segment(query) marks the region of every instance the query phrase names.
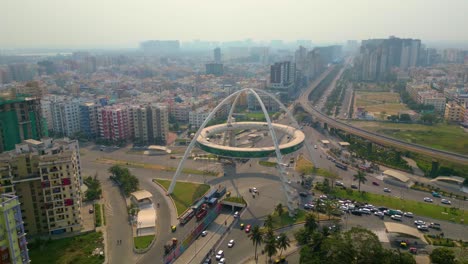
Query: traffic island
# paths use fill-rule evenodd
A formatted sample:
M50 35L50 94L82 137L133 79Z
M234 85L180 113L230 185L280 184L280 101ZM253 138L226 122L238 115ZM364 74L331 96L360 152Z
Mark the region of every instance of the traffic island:
M182 215L186 210L192 206L193 202L198 200L205 195L205 194L210 188L210 186L206 184L195 183L182 181L177 181L174 191L169 196L173 201L175 205L177 212L178 216ZM167 192L168 189L171 182L170 180L158 179L153 179L153 182L161 186Z
M155 235L148 235L144 236L138 236L133 238L134 240L135 253L143 253L147 251L151 247L155 240Z

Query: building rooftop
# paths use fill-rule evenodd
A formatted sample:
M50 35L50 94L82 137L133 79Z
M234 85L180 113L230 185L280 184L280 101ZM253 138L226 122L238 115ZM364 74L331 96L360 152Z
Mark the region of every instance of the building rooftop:
M149 191L143 190L139 190L141 191L138 191L131 193L131 197L132 196L138 201L145 199L149 199L153 196L152 195Z

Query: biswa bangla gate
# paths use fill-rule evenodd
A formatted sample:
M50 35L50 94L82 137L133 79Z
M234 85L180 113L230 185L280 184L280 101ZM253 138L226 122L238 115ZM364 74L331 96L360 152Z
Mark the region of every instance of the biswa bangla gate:
M287 199L287 204L290 215L295 215L298 205L298 192L289 185L283 164L283 154L288 154L296 151L305 145L310 155L312 153L312 149L305 139L305 135L300 129L299 125L290 112L275 96L262 90L246 88L233 93L220 102L210 113L198 130L186 150L183 157L180 162L174 175L168 190L168 194L172 193L175 187L177 179L181 173L185 162L194 147L196 146L205 151L222 157L233 158L261 158L275 155L277 160L277 167L283 191ZM233 122L232 116L237 103L241 94L248 93L253 94L260 106L267 122ZM235 146L234 130L243 130L245 129L267 130L273 142L273 146L257 148L255 147L244 148ZM293 126L272 123L265 106L259 94L269 97L275 101L286 114ZM225 124L206 127L208 123L214 116L217 111L226 104L231 104L230 110ZM280 145L275 131L279 131L288 135L291 140L285 143ZM208 139L213 135L223 133L223 144L215 144ZM226 141L229 143L225 146Z

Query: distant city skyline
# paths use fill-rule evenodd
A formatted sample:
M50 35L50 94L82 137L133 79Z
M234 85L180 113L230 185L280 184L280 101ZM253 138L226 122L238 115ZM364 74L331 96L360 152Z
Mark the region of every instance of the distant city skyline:
M468 17L464 15L468 7L468 1L460 0L443 1L435 0L413 0L402 2L387 0L318 1L312 0L283 1L259 0L253 1L243 0L233 1L215 0L193 1L152 1L148 0L130 1L101 0L61 1L45 0L39 1L26 0L22 1L4 1L0 10L0 49L25 48L137 48L141 41L152 39L191 41L197 39L209 41L228 41L250 39L257 41L265 41L280 39L291 42L300 39L310 40L314 43L341 43L349 39L358 40L374 38L386 38L392 35L400 37L421 39L425 43L454 43L462 47L468 42L468 31L464 30L464 26L468 25Z

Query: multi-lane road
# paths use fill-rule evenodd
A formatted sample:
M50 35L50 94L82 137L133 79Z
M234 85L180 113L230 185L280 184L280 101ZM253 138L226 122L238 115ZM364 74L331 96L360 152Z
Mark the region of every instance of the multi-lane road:
M319 121L327 124L327 125L364 138L377 143L388 146L392 146L401 149L429 156L437 159L441 159L466 165L468 164L468 156L460 154L428 147L400 140L355 127L328 116L325 114L319 111L319 109L312 106L309 101L309 94L315 89L319 83L327 77L332 71L329 69L322 74L317 80L312 83L309 87L299 98L297 102L305 111L315 117ZM342 72L336 76L335 82L340 77Z

